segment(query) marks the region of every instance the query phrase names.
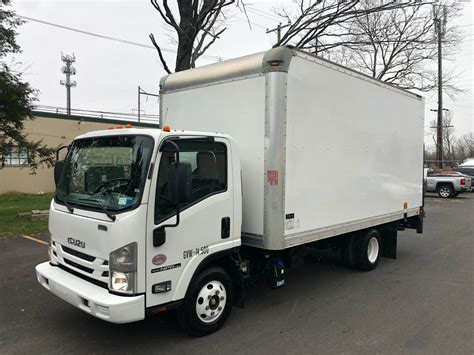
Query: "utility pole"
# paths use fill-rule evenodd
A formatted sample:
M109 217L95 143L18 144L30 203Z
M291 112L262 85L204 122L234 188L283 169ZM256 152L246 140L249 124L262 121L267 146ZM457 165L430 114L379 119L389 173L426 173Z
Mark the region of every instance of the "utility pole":
M272 32L277 32L277 44L280 44L281 38L281 31L282 29L287 27L290 26L290 22L289 21L286 25L282 25L281 22L280 22L278 26L276 28L270 29L266 29L266 34L268 34Z
M446 31L446 27L447 17L446 8L447 7L443 6L443 12L441 16L439 9L437 10L435 5L433 9L434 13L434 24L438 42L438 99L437 122L437 152L436 157L438 161L438 167L442 169L444 167L443 156L443 97L442 66L442 41Z
M66 87L67 101L66 108L67 106L67 114L70 115L71 113L71 87L75 87L77 85L76 81L71 81L71 75L76 75L76 69L72 65L75 61L75 54L69 55L63 55L62 53L61 58L64 64L62 68L62 73L66 75L66 79L60 81L60 84Z
M138 87L138 92L137 90L138 96L137 114L138 122L140 122L141 103L141 95L152 96L159 98L159 95L157 94L149 93L145 91L139 86Z

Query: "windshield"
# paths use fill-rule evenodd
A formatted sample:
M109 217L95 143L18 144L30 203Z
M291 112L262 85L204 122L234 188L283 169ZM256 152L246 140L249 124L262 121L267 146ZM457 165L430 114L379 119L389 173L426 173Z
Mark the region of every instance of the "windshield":
M87 138L74 141L67 155L60 181L56 191L56 199L60 202L72 205L78 205L93 209L118 211L128 209L138 204L141 198L144 185L153 148L153 137L139 135L123 135L119 136L111 136Z

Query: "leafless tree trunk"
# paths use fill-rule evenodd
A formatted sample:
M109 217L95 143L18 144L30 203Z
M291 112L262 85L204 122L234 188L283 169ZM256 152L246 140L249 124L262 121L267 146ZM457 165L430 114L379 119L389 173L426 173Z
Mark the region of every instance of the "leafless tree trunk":
M194 67L197 59L208 50L226 29L224 9L230 5L235 5L244 11L245 7L241 0L177 0L177 11L170 6L167 0L150 0L152 5L158 12L161 18L167 26L170 26L176 34L177 38L177 50L175 66L176 72L188 69ZM160 46L157 42L153 34L149 35L151 41L157 50L161 62L166 72L170 73L172 72L164 57Z

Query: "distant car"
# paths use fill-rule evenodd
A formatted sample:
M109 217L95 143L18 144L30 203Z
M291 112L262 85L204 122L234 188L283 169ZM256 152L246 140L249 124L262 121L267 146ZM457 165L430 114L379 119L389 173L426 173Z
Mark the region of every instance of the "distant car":
M471 177L464 175L457 174L436 173L428 172L426 180L426 192L437 192L440 197L444 198L448 198L455 197L463 192L467 192L471 191Z
M472 187L472 181L474 178L474 165L461 165L455 169L455 171L466 175L470 177L471 177L471 192L474 192L474 187Z

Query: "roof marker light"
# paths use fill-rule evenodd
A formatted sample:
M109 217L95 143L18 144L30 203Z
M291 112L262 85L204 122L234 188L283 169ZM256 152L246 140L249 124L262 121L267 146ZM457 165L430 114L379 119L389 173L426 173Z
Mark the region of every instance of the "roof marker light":
M126 124L126 126L124 127L128 128L132 128L132 125L130 124Z
M166 124L167 125L164 125L162 130L164 131L162 132L169 132L171 131L171 127L170 126Z
M110 126L106 129L111 130L115 128L112 126Z
M118 126L117 124L117 129L119 129L123 128L123 127L120 123Z

